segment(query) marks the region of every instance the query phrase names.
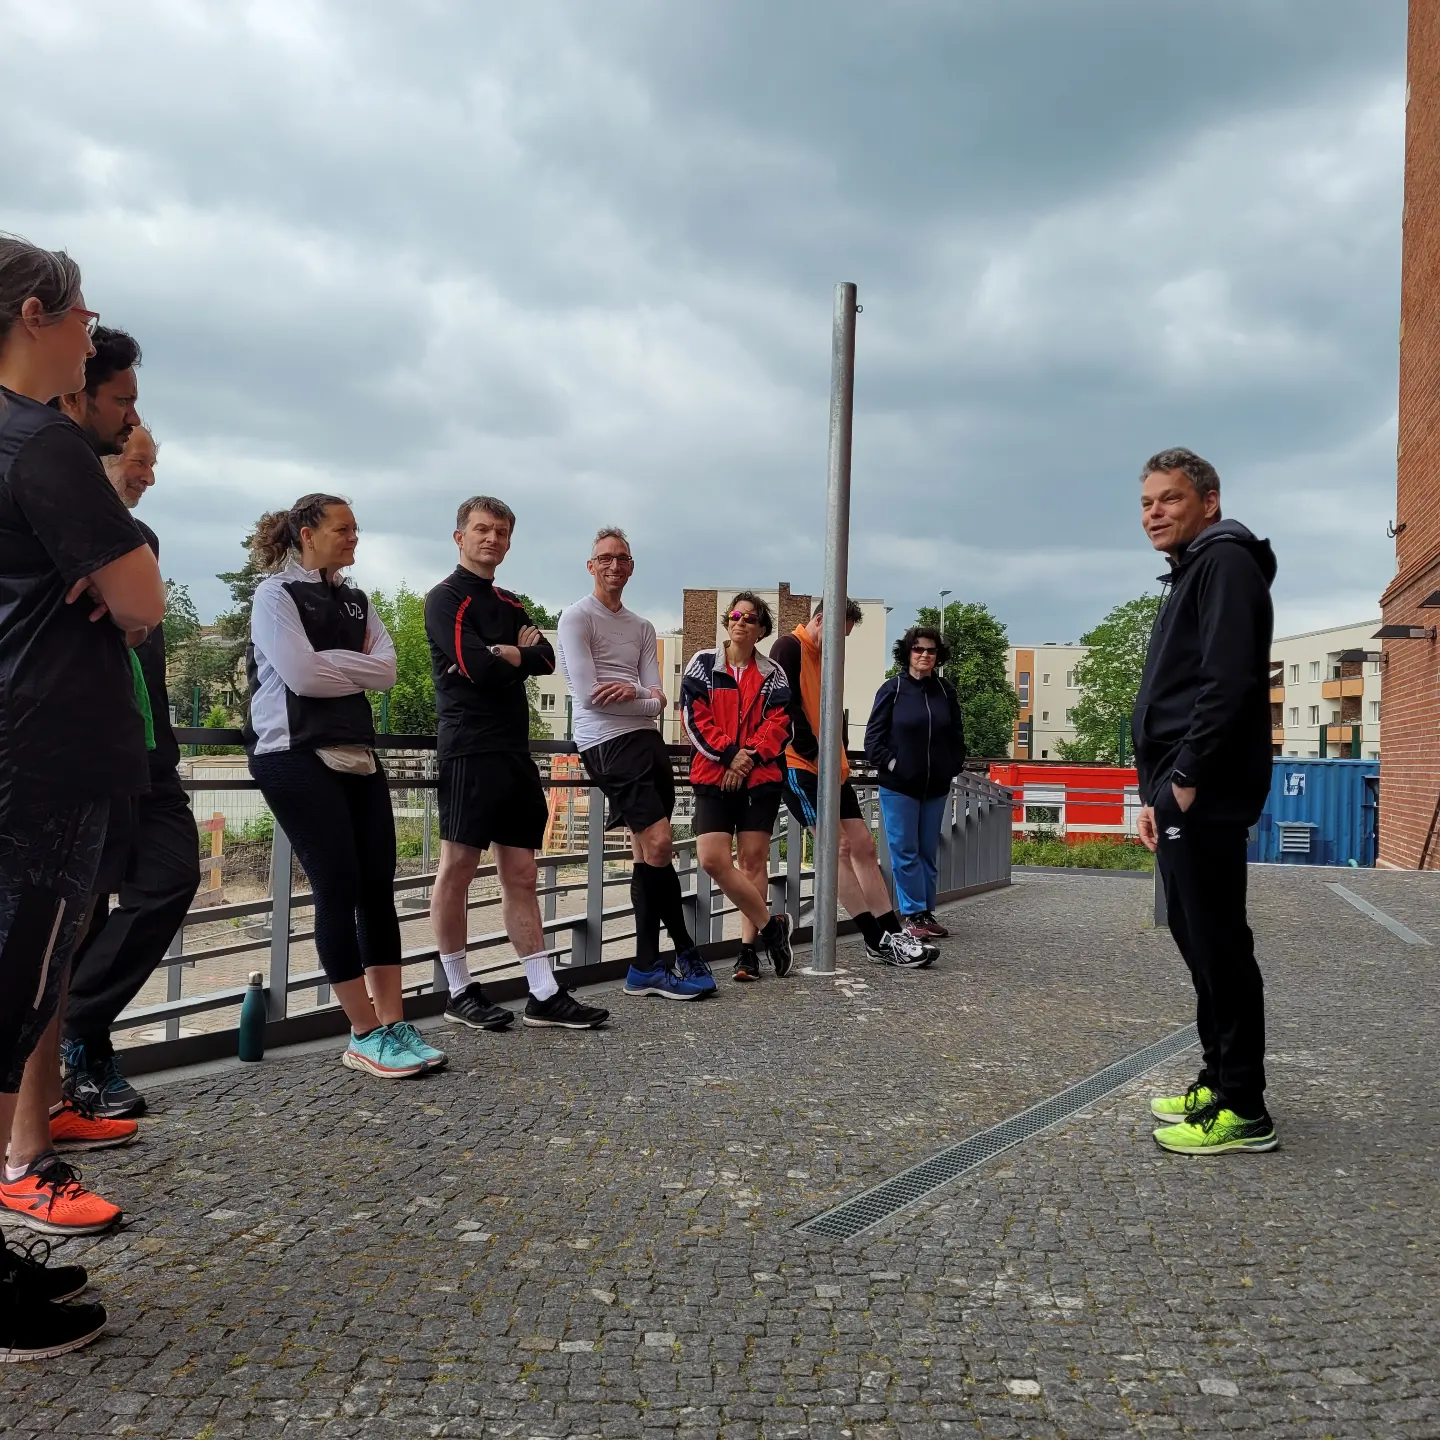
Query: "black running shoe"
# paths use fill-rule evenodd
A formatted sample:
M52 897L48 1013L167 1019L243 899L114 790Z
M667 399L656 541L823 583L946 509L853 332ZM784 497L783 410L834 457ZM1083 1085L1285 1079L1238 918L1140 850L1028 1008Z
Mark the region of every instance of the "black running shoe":
M61 1043L64 1074L62 1085L63 1094L75 1102L78 1108L102 1119L134 1118L146 1112L146 1100L123 1075L113 1051L101 1056L83 1041L66 1040Z
M792 918L789 913L783 911L773 915L759 937L773 965L777 977L783 978L789 974L793 965L793 950L791 942Z
M84 1291L88 1283L88 1273L80 1265L52 1266L48 1263L51 1251L49 1243L41 1238L24 1245L0 1241L0 1285L5 1283L4 1276L13 1268L13 1280L22 1295L37 1303L56 1303L72 1299Z
M106 1325L107 1315L103 1306L95 1304L36 1302L5 1294L10 1287L7 1281L0 1280L0 1363L53 1359L84 1347L99 1337Z
M536 999L533 993L528 999L523 1015L523 1023L528 1026L579 1029L591 1029L602 1025L609 1017L609 1011L602 1008L587 1006L575 1000L569 990L561 986L555 995L543 1002Z
M733 977L734 981L744 983L760 981L761 977L760 965L757 953L753 948L742 949L734 964Z
M514 1013L506 1008L492 1004L487 999L479 982L473 982L458 996L452 996L444 1011L444 1019L480 1030L501 1031L513 1023Z

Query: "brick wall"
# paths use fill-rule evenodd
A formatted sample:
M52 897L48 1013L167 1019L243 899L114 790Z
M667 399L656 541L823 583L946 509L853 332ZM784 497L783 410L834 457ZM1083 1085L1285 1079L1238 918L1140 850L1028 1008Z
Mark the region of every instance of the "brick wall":
M1397 457L1396 575L1381 601L1384 623L1430 626L1440 620L1440 610L1420 610L1420 601L1440 587L1440 3L1412 3L1409 12L1408 79L1401 295L1399 425ZM1380 864L1440 869L1440 646L1429 640L1385 641L1381 726Z
M776 635L784 635L792 632L797 625L808 622L813 606L812 596L792 594L788 583L781 582L778 588L778 613L776 617Z
M683 612L682 621L684 654L681 660L682 666L687 666L690 660L698 651L713 647L719 639L717 620L718 593L714 590L687 589L683 593Z

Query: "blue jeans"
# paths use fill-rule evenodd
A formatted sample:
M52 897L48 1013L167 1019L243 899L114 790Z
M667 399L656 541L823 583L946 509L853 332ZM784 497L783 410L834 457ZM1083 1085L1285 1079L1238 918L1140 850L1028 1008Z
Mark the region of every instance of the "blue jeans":
M948 795L922 801L882 787L878 792L890 856L898 909L903 918L934 909L937 893L937 860L942 823Z

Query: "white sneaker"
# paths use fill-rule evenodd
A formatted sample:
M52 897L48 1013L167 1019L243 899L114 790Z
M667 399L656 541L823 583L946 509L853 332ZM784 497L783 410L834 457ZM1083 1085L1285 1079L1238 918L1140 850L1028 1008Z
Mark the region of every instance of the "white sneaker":
M933 963L937 953L932 953L933 947L926 946L923 942L903 932L886 932L881 939L878 947L866 946L867 955L881 963L900 968L921 968Z

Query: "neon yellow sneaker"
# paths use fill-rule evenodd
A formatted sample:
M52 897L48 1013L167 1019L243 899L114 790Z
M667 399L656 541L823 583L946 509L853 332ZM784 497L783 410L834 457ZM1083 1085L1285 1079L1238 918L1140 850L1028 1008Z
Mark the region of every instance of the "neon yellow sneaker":
M1279 1144L1271 1117L1264 1110L1257 1119L1245 1119L1216 1100L1180 1123L1160 1127L1154 1131L1154 1138L1161 1147L1171 1152L1192 1155L1213 1155L1236 1151L1272 1151Z
M1213 1089L1196 1081L1182 1095L1152 1098L1150 1105L1152 1116L1167 1123L1174 1123L1188 1118L1196 1112L1212 1104L1216 1097Z

